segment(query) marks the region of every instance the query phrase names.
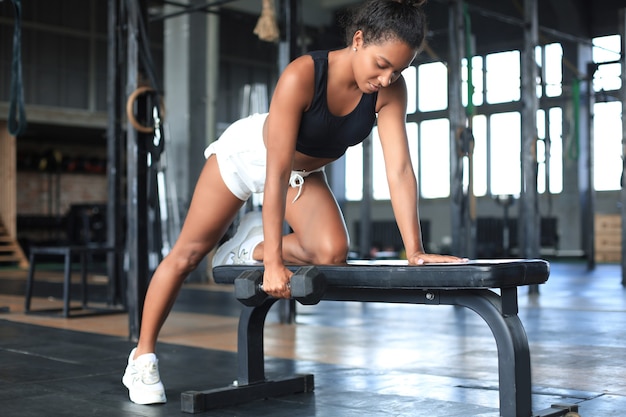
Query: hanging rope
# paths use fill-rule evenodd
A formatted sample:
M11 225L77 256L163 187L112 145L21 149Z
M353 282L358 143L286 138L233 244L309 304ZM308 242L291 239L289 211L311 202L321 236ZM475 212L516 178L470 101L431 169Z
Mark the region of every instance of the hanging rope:
M580 84L581 80L575 77L572 81L572 92L573 122L574 126L572 139L570 141L567 154L570 159L575 161L578 160L580 153L580 113L581 99Z
M274 42L278 41L280 34L276 19L276 14L274 0L263 0L262 5L262 11L259 19L254 29L253 33L257 35L261 40L269 42Z
M18 136L23 133L26 127L26 116L24 106L24 100L22 74L21 55L21 0L11 0L14 6L15 12L15 17L13 43L13 52L11 76L10 97L10 103L8 119L8 127L9 133L13 136Z
M126 6L137 17L139 46L138 51L140 60L143 64L143 68L151 86L141 86L131 93L127 100L127 113L128 119L135 129L142 133L147 134L153 133L159 136L158 143L149 144L149 148L154 166L158 162L164 147L163 136L161 131L164 110L163 97L160 91L159 85L156 74L156 69L150 48L149 39L145 23L141 11L138 0L126 0ZM155 126L144 126L139 123L135 117L133 111L133 106L139 95L149 94L158 105L153 106L152 111Z

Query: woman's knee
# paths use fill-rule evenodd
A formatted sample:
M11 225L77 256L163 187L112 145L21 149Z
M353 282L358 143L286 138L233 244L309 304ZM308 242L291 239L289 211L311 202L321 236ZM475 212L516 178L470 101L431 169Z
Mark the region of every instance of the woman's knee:
M316 242L313 248L308 252L311 256L311 262L315 264L325 265L338 264L342 264L346 262L349 249L348 239L338 237L331 239L324 239L320 242Z
M197 268L201 261L206 256L207 252L200 248L188 248L184 250L173 250L163 261L168 263L170 268L174 269L176 275L186 276Z

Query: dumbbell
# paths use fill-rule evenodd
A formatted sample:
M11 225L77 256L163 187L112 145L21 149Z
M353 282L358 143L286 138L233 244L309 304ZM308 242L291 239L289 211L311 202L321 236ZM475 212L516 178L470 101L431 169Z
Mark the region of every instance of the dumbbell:
M306 266L298 269L291 277L290 284L291 297L304 305L310 305L317 304L320 300L326 288L327 283L323 274L315 266ZM236 298L243 304L247 306L257 306L261 304L266 300L268 296L263 290L262 284L263 280L263 273L259 270L248 270L240 274L234 281L235 291Z

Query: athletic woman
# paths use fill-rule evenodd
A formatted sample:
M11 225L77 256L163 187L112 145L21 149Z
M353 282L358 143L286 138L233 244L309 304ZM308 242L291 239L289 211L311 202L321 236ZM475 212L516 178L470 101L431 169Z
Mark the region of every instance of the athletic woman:
M140 337L136 348L131 352L123 381L133 402L141 404L166 402L164 387L160 380L155 349L158 334L186 277L220 240L246 200L255 192L264 192L262 215L257 212L244 216L233 238L215 251L214 264L262 262L264 266L263 288L271 297L290 297L288 282L292 274L285 264L345 264L349 248L349 238L342 214L326 180L323 167L345 154L346 148L364 141L376 122L381 141L394 216L400 230L409 265L464 261L458 257L424 253L418 215L418 190L410 158L405 124L407 93L401 72L410 65L420 50L426 33L425 16L421 7L424 0L370 0L354 11L346 28L347 46L342 49L309 53L296 59L286 67L275 88L268 114L258 114L234 123L205 151L206 163L200 175L182 231L170 254L160 264L151 280L145 300ZM283 223L285 219L294 232L283 237Z

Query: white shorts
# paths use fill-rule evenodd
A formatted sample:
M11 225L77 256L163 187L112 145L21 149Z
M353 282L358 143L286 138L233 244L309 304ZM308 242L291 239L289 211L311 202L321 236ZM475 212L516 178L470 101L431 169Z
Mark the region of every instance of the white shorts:
M215 153L222 179L231 192L240 200L245 201L254 193L262 193L264 188L266 173L266 150L263 140L263 126L268 114L255 114L237 121L230 125L217 140L210 144L203 153L207 159ZM293 171L290 180L290 186L300 188L294 201L301 195L304 178L314 172L324 171L323 167L314 171Z

